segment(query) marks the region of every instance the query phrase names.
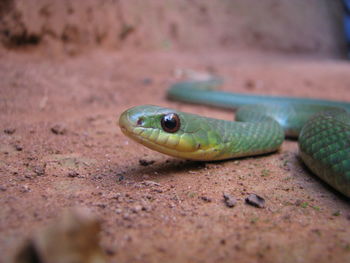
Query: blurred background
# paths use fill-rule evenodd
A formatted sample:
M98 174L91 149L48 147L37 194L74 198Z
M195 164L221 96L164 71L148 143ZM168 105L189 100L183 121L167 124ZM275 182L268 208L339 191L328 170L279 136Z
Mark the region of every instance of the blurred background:
M191 50L218 48L222 49L270 51L328 57L346 57L346 45L343 22L345 7L341 0L297 0L293 1L283 0L268 0L264 1L244 0L224 0L217 2L206 0L133 0L129 1L115 0L88 0L84 1L50 0L1 0L0 5L0 41L5 48L16 48L26 46L39 46L48 53L63 52L73 55L92 48L99 47L116 50L128 48L148 50L172 49Z

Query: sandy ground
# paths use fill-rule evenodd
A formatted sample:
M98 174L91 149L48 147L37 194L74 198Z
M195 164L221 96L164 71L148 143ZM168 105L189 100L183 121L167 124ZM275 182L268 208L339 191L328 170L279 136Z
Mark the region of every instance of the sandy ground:
M350 65L344 61L277 56L270 54L239 54L215 51L203 53L160 52L142 53L112 53L99 51L73 58L56 58L51 60L32 54L3 52L0 56L0 181L0 262L6 262L24 238L59 216L62 210L72 207L88 207L102 222L101 242L111 262L334 262L350 262L350 212L349 201L332 190L307 171L297 157L297 142L286 141L278 153L265 156L214 163L196 163L171 158L140 146L124 136L117 125L118 116L129 107L142 104L156 104L217 118L232 119L231 112L211 108L167 101L165 95L167 87L176 80L176 72L180 69L190 69L213 72L226 78L226 83L221 89L247 93L300 96L350 101ZM266 207L261 209L246 204L244 200L252 192L266 199ZM223 192L233 195L237 200L237 205L231 209L223 203Z

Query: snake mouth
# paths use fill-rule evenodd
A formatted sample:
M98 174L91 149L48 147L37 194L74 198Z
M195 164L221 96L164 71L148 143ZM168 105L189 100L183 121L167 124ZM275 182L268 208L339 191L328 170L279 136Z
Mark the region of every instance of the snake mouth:
M133 136L135 133L136 123L135 123L131 120L129 116L129 112L128 111L124 111L121 115L119 119L119 126L121 130L123 133L124 134L129 137L134 138L134 136Z
M124 135L150 148L157 150L160 145L153 141L149 139L145 132L148 129L141 127L138 124L138 118L135 118L132 114L130 117L130 113L128 109L127 111L123 112L120 117L119 120L119 124L120 128Z
M127 132L127 128L125 126L119 125L121 130L124 134Z

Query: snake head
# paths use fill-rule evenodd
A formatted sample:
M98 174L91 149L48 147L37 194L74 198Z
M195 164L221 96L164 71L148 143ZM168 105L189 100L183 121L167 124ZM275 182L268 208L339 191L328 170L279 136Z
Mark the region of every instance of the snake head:
M122 131L125 135L151 149L173 156L187 159L202 160L206 160L209 152L217 153L220 143L220 136L215 134L208 134L209 127L203 127L202 117L192 114L184 113L172 109L149 105L144 105L131 108L122 113L119 120L119 125Z

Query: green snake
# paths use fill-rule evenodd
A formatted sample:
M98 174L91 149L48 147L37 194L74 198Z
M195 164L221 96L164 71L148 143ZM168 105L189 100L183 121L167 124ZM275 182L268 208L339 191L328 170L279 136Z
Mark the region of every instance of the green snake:
M350 195L350 103L345 102L300 98L249 95L216 91L211 89L221 84L220 79L215 78L205 81L196 81L180 82L171 86L167 95L170 99L193 103L236 109L235 121L220 120L182 112L172 109L149 105L136 106L127 110L120 115L119 124L124 134L149 148L168 155L191 160L206 161L221 160L270 153L278 150L285 137L297 137L299 145L299 154L302 160L311 171L324 181L349 198Z

